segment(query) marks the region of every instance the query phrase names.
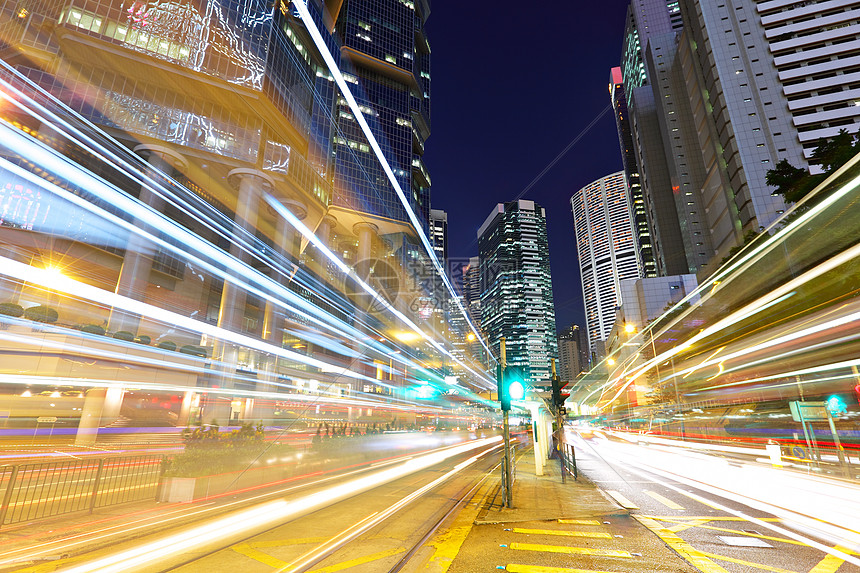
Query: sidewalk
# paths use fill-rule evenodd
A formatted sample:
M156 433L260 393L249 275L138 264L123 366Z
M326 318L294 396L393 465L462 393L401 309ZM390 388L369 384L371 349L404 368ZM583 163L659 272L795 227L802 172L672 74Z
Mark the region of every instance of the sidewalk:
M447 569L448 573L476 573L500 570L523 573L580 573L584 570L599 572L692 572L697 571L650 531L581 474L575 482L571 476L562 484L558 460L548 460L542 476L535 476L534 452L529 448L517 454L517 476L514 484L512 509L501 507L500 476L493 479L483 501L475 507L461 512L460 520L471 519L466 536Z

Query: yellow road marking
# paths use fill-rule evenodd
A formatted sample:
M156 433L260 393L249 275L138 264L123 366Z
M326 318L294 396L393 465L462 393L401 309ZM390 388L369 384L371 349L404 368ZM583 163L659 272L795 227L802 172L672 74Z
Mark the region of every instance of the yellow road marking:
M271 567L278 568L282 568L288 563L255 549L246 543L237 544L230 548L235 552Z
M250 547L259 549L264 548L308 544L318 544L328 541L331 537L311 537L307 538L299 538L276 540L254 542L248 543Z
M775 541L798 545L808 547L808 545L802 542L784 538L768 536L760 534L756 534L727 528L722 528L714 526L700 525L696 527L712 530L726 532L742 536L746 536ZM665 522L682 524L680 522L668 519L664 519Z
M795 572L771 566L742 560L706 552L699 552L703 555L714 559L721 560L746 566L764 570L773 572L774 573L795 573Z
M633 558L632 554L626 551L616 550L605 550L565 546L546 545L540 544L512 543L509 548L517 550L522 550L547 552L597 556L608 557L616 557Z
M634 518L658 536L675 551L695 567L704 573L728 573L724 568L710 560L701 552L694 548L668 529L664 528L655 520L640 516L633 515Z
M683 523L666 528L675 533L683 531L687 529L694 528L703 525L709 521L706 519L702 519L698 520L694 520Z
M540 566L513 564L507 564L505 570L510 573L610 573L612 572L578 569Z
M426 544L436 549L433 554L427 561L424 571L435 573L446 573L451 564L458 554L461 547L471 530L475 519L485 505L485 501L492 488L488 482L486 485L482 486L483 494L478 502L471 508L468 503L456 516L450 527L441 530ZM473 500L479 497L477 492Z
M719 521L736 521L747 522L748 520L743 518L737 517L698 516L692 516L686 515L680 516L658 516L644 515L641 517L662 521L673 520L671 521L680 520L696 520ZM778 518L766 518L755 518L760 521L771 522L779 522L782 520Z
M583 525L601 525L601 522L597 520L577 519L557 519L558 523L564 524Z
M370 555L350 560L334 565L312 570L310 573L332 573L364 564L404 552L406 549L400 548L380 552Z
M620 493L620 492L612 490L604 490L609 495L625 509L640 509L635 504Z
M811 569L809 573L835 573L845 561L828 553L813 569ZM845 552L849 552L848 548L840 547L835 547L834 549Z
M644 490L643 493L662 504L671 509L678 510L684 510L685 508L671 500L654 491Z
M609 533L601 532L582 532L574 531L552 530L537 529L513 528L513 533L515 533L549 535L575 537L612 539L612 537Z

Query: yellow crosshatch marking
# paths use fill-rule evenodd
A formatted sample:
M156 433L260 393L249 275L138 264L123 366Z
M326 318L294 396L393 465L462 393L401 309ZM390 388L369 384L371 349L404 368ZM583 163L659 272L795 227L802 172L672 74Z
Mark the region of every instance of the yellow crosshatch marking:
M809 546L805 543L789 539L769 536L761 534L750 533L733 529L704 525L697 525L698 528L718 531L731 533L736 535L752 537L768 540L804 546ZM661 519L665 522L687 525L682 523L673 519Z
M705 524L710 520L706 519L701 519L697 520L693 520L666 528L673 532L676 533L683 531L687 529L694 528Z
M509 547L516 550L522 550L547 552L586 555L606 557L614 557L633 558L632 554L626 551L618 550L604 550L587 548L562 546L535 544L517 543L512 543Z
M642 492L662 504L671 509L678 510L684 510L685 508L680 505L656 492L646 490Z
M554 567L513 564L507 564L505 570L509 573L611 573L613 572L590 570L578 569Z
M597 520L579 519L564 519L562 518L557 520L560 524L583 525L601 525L601 522Z
M742 560L702 551L700 553L704 556L714 559L720 560L755 568L776 573L796 573L796 572L775 567Z
M582 532L574 531L552 530L536 529L514 528L511 530L515 533L548 535L591 538L596 538L611 539L612 537L609 533L601 532Z
M829 554L828 554L814 567L810 571L809 573L835 573L844 562L844 560ZM836 546L834 549L847 553L851 552L848 548Z
M701 516L691 516L687 515L681 516L662 516L642 515L641 517L662 521L689 520L723 521L749 522L750 521L744 518L736 517ZM769 522L780 522L781 518L771 518L763 517L761 518L755 518L760 521Z
M634 518L658 536L675 551L695 567L704 573L728 573L727 570L712 561L702 552L698 551L674 533L663 527L656 520L641 516L633 515Z

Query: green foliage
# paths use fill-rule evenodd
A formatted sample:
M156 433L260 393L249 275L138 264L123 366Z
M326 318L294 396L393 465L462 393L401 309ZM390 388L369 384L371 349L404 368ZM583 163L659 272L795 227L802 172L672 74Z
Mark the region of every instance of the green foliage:
M726 257L721 260L720 265L721 266L727 262L733 257L754 241L761 234L753 230L749 230L744 236L742 243L732 248L728 253Z
M81 327L80 330L86 333L98 335L105 335L105 330L102 326L93 324L88 324Z
M175 351L177 347L176 343L171 341L161 341L157 346L162 349L171 351Z
M818 146L812 153L809 161L810 165L819 165L824 173L810 174L805 169L795 167L789 163L787 159L782 159L766 175L766 183L770 186L775 187L774 194L782 195L787 202L796 203L806 196L830 175L851 159L855 155L860 152L860 137L849 134L844 128L833 138L820 140Z
M217 426L186 428L183 432L182 437L185 444L184 452L165 461L165 477L198 477L242 470L251 466L266 449L262 423L255 426L249 423L243 425L238 429L222 433ZM280 447L278 454L283 455L283 446Z
M5 302L7 303L0 303L0 315L11 316L17 318L23 316L24 310L22 306L14 303Z
M47 323L55 323L59 317L58 312L53 308L43 305L31 307L24 310L23 316L29 320L36 322Z
M141 335L136 338L136 342L137 342L144 345L148 345L151 343L151 339L152 338L147 335Z
M118 331L113 334L113 338L120 340L128 341L130 342L134 341L134 334L130 332L126 331Z

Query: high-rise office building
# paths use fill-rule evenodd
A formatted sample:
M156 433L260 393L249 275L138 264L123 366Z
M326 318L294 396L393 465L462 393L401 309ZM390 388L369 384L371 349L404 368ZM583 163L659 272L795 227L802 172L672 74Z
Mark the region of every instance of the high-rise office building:
M430 232L429 236L431 244L437 257L447 271L448 251L448 220L446 211L435 209L430 209Z
M558 335L557 340L559 357L558 364L558 374L561 380L567 382L572 382L582 372L588 369L588 348L587 337L580 327L574 324L565 329Z
M344 285L349 264L400 251L401 258L422 258L417 229L427 230L429 181L420 157L429 131L429 49L422 28L430 9L426 1L348 0L344 2L273 3L257 0L166 2L63 1L27 4L0 0L4 84L21 90L20 107L0 109L4 123L57 164L68 165L79 183L62 182L49 168L4 147L0 154L6 186L0 189L0 204L15 200L9 161L27 165L33 175L28 195L38 199L40 222L4 216L0 226L28 229L0 247L22 261L58 261L66 279L80 281L130 305L93 304L54 292L48 300L60 307L61 323L87 325L140 343L146 367L129 354L130 371L141 368L148 380L162 379L187 399L174 407L179 421L274 419L277 394L290 391L284 381L295 369L326 362L313 386L331 396L388 393L408 375L396 365L403 341L374 336L386 350L359 342L368 331L391 332L386 303L367 311ZM366 117L419 221L413 225L356 120L359 111ZM211 371L194 368L181 377L156 341L214 358L219 365ZM26 307L46 304L44 292L5 280L0 285L0 300L12 299ZM330 49L336 66L350 66L344 77L360 104L350 108L321 52ZM374 274L373 287L386 294L384 286L398 283L406 267L391 264L391 275ZM332 331L354 346L348 358L330 350ZM85 394L84 411L102 410L104 390ZM60 193L80 189L77 201L90 209L71 209ZM185 319L185 327L157 318L167 311ZM101 209L122 222L117 226L91 214ZM196 389L218 385L224 394L207 396ZM25 103L39 102L48 111L35 113ZM37 234L51 238L46 247L33 240ZM124 391L120 383L116 389L118 413ZM329 30L342 32L342 50ZM397 235L400 241L383 241L381 235ZM364 301L379 302L386 297L364 296ZM325 372L351 372L332 379ZM95 426L108 418L93 414Z
M359 88L355 95L363 113L380 137L379 142L401 188L425 229L429 221L430 203L430 178L423 161L424 145L430 134L430 49L425 32L425 24L430 12L429 0L344 0L338 11L335 28L342 42L341 55L344 64L352 68L345 78ZM393 234L397 229L384 226L385 220L409 222L407 213L367 143L346 101L341 98L336 103L337 134L335 140L337 179L333 204L368 215L382 234Z
M625 131L629 127L633 153L638 169L638 178L630 180L641 186L641 195L648 224L656 274L663 275L688 272L689 266L681 233L681 219L688 211L678 212L658 116L660 102L656 101L645 56L649 40L656 36L673 35L681 26L677 3L663 0L639 0L628 5L620 68L623 91L613 91L613 102L620 101L623 94L627 110L627 122L618 122L619 139L624 147ZM634 202L634 217L643 209ZM618 84L613 76L613 86ZM637 234L642 234L637 225Z
M609 86L611 98L621 150L624 169L630 195L630 201L633 212L636 236L643 277L657 276L658 271L653 250L651 229L649 224L646 205L640 181L639 169L635 150L621 68L617 67L611 69Z
M631 209L625 175L623 171L603 177L585 186L572 196L571 200L590 348L600 348L600 342L606 340L615 319L616 307L620 305L619 294L619 280L641 278Z
M522 368L527 372L533 385L547 385L551 375L551 360L557 356L554 307L549 258L545 210L532 201L521 200L497 205L478 230L478 241L480 257L481 303L481 326L487 335L490 348L498 352L500 338L505 337L507 364Z
M754 2L750 0L716 3L685 0L681 3L685 31L678 44L679 57L696 128L697 143L703 158L706 179L701 191L706 208L705 215L717 256L721 258L749 231L759 231L781 216L786 207L765 182L766 172L783 158L801 168L822 137L835 136L841 128L855 133L860 126L860 106L856 105L860 91L860 74L857 69L860 28L857 24L857 7L854 3Z

